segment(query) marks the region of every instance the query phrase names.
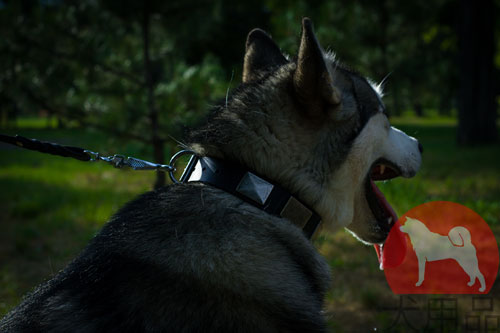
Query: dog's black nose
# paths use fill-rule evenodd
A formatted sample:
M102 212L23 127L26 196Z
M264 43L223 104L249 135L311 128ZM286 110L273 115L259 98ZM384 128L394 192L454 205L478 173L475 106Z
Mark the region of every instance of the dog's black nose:
M418 148L421 154L423 153L423 147L421 143L419 141L418 146Z

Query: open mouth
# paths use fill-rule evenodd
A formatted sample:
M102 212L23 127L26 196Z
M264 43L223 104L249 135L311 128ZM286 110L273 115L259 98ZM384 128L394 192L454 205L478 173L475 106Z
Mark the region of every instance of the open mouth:
M384 243L391 229L398 219L397 215L379 188L375 184L376 181L383 181L395 178L401 175L401 170L393 163L384 159L378 159L372 166L366 180L366 195L368 204L374 215L379 231L380 239L374 242L375 247L380 264L380 268L400 265L400 255L396 258L392 252L388 257L387 251L384 251ZM402 237L395 236L397 239Z
M401 175L400 169L393 163L384 159L378 159L372 166L366 182L366 194L368 203L380 228L385 235L389 232L392 226L397 220L397 215L383 194L374 182L379 181L383 181L395 178Z

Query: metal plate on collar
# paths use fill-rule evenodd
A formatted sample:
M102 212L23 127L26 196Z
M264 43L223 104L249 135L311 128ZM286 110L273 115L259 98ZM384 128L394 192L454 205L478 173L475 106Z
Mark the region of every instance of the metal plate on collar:
M270 183L263 179L249 172L247 172L243 177L237 186L236 191L241 194L262 205L264 205L268 198L274 186Z
M288 219L301 228L303 228L312 216L312 211L305 206L300 202L292 196L291 196L288 201L283 208L280 214L280 216Z

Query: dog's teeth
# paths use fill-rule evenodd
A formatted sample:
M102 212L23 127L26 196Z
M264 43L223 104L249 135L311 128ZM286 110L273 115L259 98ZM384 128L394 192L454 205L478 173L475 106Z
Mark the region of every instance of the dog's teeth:
M380 175L384 174L384 173L386 166L382 164L381 166L380 164Z
M390 217L387 219L388 224L390 225L392 223L393 219L394 218Z

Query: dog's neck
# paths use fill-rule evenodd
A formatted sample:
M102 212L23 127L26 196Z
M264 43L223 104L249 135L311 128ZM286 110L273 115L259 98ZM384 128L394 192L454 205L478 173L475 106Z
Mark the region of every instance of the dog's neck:
M273 215L276 215L288 219L294 224L302 229L307 238L312 238L318 227L321 222L320 216L299 199L283 188L281 186L263 178L243 167L234 163L229 163L219 159L208 157L200 157L194 156L186 168L188 174L184 174L182 178L189 182L200 182L211 185L230 193L255 206Z

